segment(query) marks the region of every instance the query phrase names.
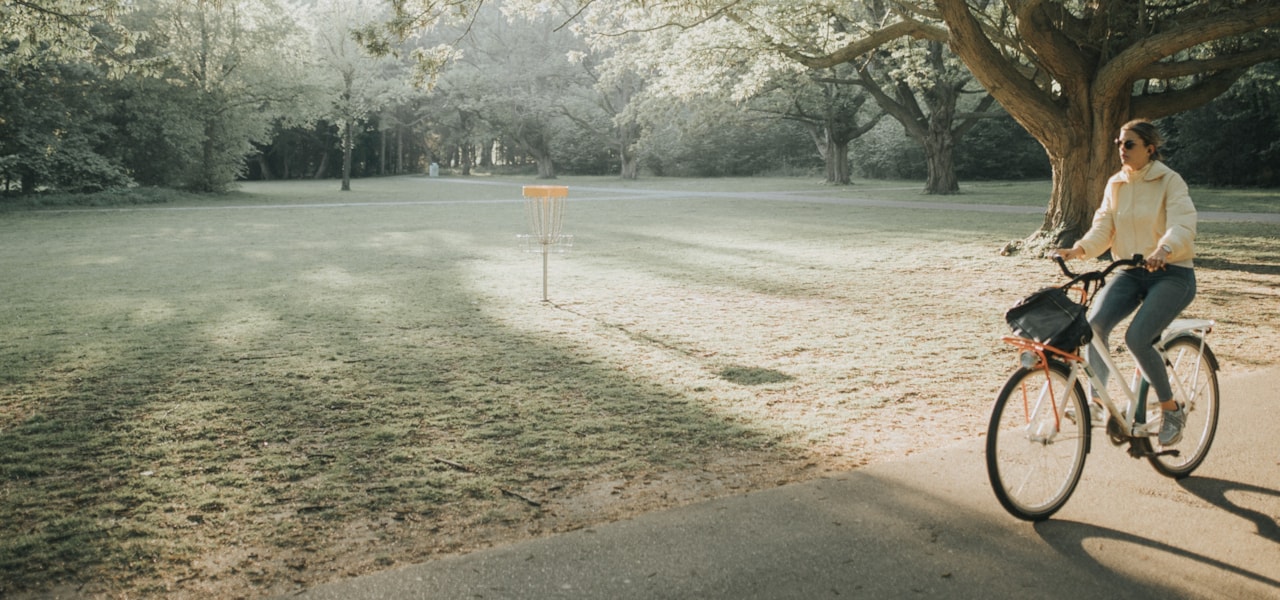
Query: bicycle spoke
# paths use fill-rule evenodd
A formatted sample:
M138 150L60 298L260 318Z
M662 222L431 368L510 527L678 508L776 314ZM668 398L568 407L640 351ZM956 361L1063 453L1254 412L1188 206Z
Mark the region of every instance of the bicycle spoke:
M987 462L993 489L1005 508L1020 518L1035 520L1046 518L1062 506L1073 490L1082 470L1089 426L1083 419L1066 418L1069 407L1076 415L1084 414L1083 393L1078 384L1068 384L1068 369L1061 364L1050 368L1022 369L1013 376L997 400L988 434Z
M1176 478L1186 477L1204 461L1215 434L1218 415L1218 387L1214 360L1208 348L1200 338L1193 336L1186 336L1174 340L1167 345L1166 354L1168 358L1170 381L1175 388L1175 397L1185 404L1187 416L1182 439L1178 444L1164 449L1178 450L1176 454L1158 453L1150 459L1153 466L1161 473Z

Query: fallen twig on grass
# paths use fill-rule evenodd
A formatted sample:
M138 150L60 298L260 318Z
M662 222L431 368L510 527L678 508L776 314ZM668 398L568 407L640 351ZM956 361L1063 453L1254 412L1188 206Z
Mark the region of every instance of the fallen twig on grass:
M466 472L472 472L472 469L462 464L443 458L435 457L433 460L459 470Z
M542 503L514 491L503 488L499 488L500 491L505 494L519 499L534 507L541 507Z
M298 356L296 353L284 353L280 354L256 355L247 355L229 358L232 363L237 363L247 361L268 360Z

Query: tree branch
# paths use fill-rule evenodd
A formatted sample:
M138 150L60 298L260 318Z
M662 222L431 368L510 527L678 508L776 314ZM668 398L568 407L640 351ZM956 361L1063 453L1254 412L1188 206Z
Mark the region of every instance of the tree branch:
M961 123L953 128L953 136L958 139L962 137L975 126L980 120L997 116L1008 116L1004 113L994 114L990 111L995 99L988 94L981 99L973 112L965 113L957 113L953 115L954 119L961 120Z
M1021 40L1033 50L1038 63L1052 74L1054 78L1068 88L1080 90L1087 89L1087 81L1093 71L1086 62L1078 44L1060 31L1053 21L1043 0L1032 0L1019 6L1016 15L1016 27Z
M1226 91L1246 72L1246 67L1232 70L1223 71L1202 79L1193 86L1159 93L1137 96L1132 99L1132 113L1138 115L1151 119L1157 119L1186 111L1206 104Z
M1019 116L1018 121L1036 138L1043 141L1060 139L1062 134L1059 124L1063 122L1063 110L1056 105L1049 93L1024 76L1016 66L992 42L972 12L967 0L937 0L936 5L951 30L950 46L965 62L975 76L995 99L1006 107L1018 107L1008 112Z
M1233 54L1216 56L1208 59L1157 62L1140 71L1137 79L1170 79L1220 71L1232 70L1247 67L1272 60L1280 59L1280 45Z
M878 29L863 37L829 54L819 56L807 54L785 44L773 44L773 49L783 55L807 67L816 69L829 68L842 64L855 62L857 58L887 43L902 37L912 37L918 39L929 39L945 42L948 37L946 30L939 27L907 19ZM747 25L736 18L739 24Z
M1218 15L1206 16L1197 14L1197 18L1189 22L1178 20L1173 21L1173 27L1139 41L1122 52L1100 69L1094 84L1101 90L1118 90L1126 88L1150 67L1165 58L1207 42L1246 34L1268 26L1280 24L1280 2L1260 2L1248 9L1241 9Z

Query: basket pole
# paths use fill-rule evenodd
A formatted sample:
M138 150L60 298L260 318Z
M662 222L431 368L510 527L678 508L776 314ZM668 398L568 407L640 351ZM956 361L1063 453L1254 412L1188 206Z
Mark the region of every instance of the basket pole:
M548 302L548 261L549 247L545 242L542 246L542 267L543 273L542 284L542 302Z
M526 214L531 232L538 239L542 256L542 301L548 303L548 257L551 245L560 243L564 202L568 194L568 188L564 186L524 186L522 191L526 201Z

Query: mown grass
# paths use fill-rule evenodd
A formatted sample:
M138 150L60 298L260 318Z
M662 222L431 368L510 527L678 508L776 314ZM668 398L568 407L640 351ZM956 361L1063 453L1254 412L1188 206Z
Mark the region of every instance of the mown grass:
M617 181L611 178L573 178L565 231L577 237L572 253L551 257L550 303L542 303L540 261L520 252L515 236L525 230L517 180L398 178L360 181L345 195L331 181L256 184L219 199L182 196L162 205L101 210L8 211L0 220L0 596L73 585L88 595L258 596L471 547L587 525L646 508L768 485L978 434L986 405L1010 364L999 340L1005 306L1054 276L1045 261L998 257L998 247L1038 226L1038 216L964 211L885 209L833 202L842 198L923 199L912 183L870 182L843 189L795 179ZM1277 224L1215 223L1203 226L1200 312L1224 321L1217 352L1233 368L1270 364L1276 354ZM1047 194L1047 183L976 186L963 201L996 204ZM724 483L668 499L665 495L693 481Z

